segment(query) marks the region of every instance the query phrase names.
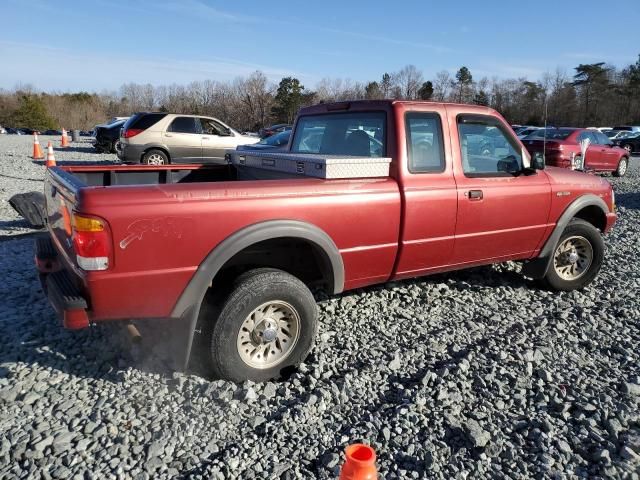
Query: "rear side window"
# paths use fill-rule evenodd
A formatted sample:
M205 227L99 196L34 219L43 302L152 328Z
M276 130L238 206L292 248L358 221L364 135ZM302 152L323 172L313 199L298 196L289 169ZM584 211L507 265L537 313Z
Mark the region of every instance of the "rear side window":
M171 132L180 133L189 133L193 134L200 133L200 123L198 118L192 117L176 117L169 126L167 131Z
M299 153L318 153L323 154L374 157L383 157L386 153L386 114L382 112L358 112L354 113L325 114L304 116L299 119L295 131L291 151Z
M476 115L459 115L458 120L458 128L462 158L463 169L465 176L476 177L507 176L522 170L523 164L522 154L518 143L507 133L502 124L492 117Z
M166 116L166 113L136 113L124 124L124 128L131 129L136 129L145 130L156 124L159 121Z
M445 167L445 160L443 148L443 137L440 117L437 113L417 112L411 112L406 114L405 119L407 142L407 150L409 171L413 173L431 173L444 171Z

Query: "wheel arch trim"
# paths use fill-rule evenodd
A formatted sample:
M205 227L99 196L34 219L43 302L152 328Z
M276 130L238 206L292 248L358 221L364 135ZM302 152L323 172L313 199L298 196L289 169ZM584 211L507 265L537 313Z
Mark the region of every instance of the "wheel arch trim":
M594 194L586 194L577 198L571 203L567 207L561 215L556 224L551 234L543 246L538 256L524 265L523 270L523 275L533 278L541 278L545 276L551 263L553 256L553 251L567 225L582 210L587 207L594 206L598 207L605 216L609 212L609 208L602 198Z
M172 317L178 318L191 306L200 304L213 278L233 256L250 246L265 240L288 237L306 240L316 245L327 258L332 268L333 280L333 293L341 293L344 287L344 266L342 257L336 245L328 234L316 226L305 222L290 220L275 220L257 223L246 227L230 235L209 252L194 274L178 300L172 312Z

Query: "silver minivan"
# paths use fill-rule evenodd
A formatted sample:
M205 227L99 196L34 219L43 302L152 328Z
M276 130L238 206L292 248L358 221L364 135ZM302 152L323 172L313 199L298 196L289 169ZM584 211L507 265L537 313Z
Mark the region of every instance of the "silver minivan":
M154 165L160 165L172 163L225 163L224 157L226 149L234 149L239 145L252 144L258 142L260 138L243 135L217 119L212 117L154 112L141 112L133 115L124 125L120 133L120 139L117 149L117 155L124 163L140 163Z

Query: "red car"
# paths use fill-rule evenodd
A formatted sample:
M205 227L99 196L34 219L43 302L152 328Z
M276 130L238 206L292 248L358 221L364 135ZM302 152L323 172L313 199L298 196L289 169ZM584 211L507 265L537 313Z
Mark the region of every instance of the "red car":
M139 322L164 330L168 318L180 335L171 335L183 369L194 346L201 353L215 376L239 381L270 379L303 361L312 346L318 325L313 289L320 287L331 295L374 284L506 261L523 261L523 275L544 280L549 287L560 290L580 289L593 281L602 266L604 251L603 235L616 221L612 186L602 177L546 166L538 159L532 160L508 124L495 110L480 106L388 100L348 102L318 105L300 110L286 152L233 151L235 164L212 166L193 165L133 166L110 165L53 167L48 170L44 186L49 235L37 241L36 261L50 300L67 328L76 329L107 321ZM476 147L490 142L490 150Z
M545 164L554 166L594 172L610 172L615 176L625 176L628 167L630 155L628 151L615 145L606 135L596 130L562 127L541 129L526 137L521 141L532 155L545 151ZM583 158L582 150L580 142L589 138L589 145Z

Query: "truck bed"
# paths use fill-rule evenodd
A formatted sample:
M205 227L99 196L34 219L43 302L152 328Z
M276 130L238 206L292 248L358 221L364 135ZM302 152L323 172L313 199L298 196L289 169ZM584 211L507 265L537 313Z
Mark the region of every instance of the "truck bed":
M51 170L56 172L58 176L77 186L105 186L170 184L208 182L232 181L238 179L236 167L229 165L214 165L187 164L183 165L166 165L158 166L138 165L134 166L126 165L105 166L99 165L64 167L56 167Z

